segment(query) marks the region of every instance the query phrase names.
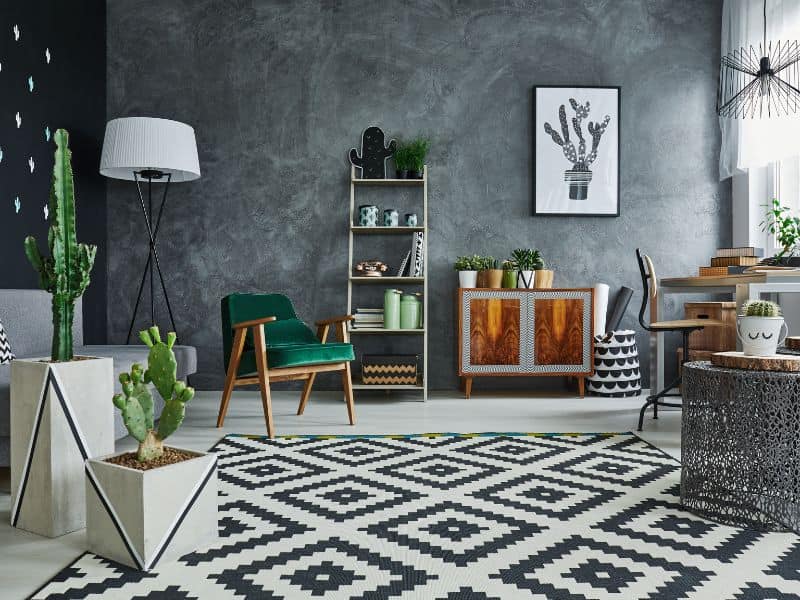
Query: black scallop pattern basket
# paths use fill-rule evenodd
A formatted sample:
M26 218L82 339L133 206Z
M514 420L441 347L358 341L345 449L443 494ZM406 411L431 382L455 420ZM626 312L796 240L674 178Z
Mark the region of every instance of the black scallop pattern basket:
M634 330L616 330L603 335L595 335L594 364L595 373L587 379L587 392L591 395L609 397L621 397L636 396L641 393L641 378L638 352Z

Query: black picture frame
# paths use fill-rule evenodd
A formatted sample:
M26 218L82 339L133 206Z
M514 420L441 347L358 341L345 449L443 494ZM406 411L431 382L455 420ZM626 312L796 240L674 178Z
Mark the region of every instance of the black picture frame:
M532 87L532 211L534 216L561 216L620 217L620 176L621 86L559 85L537 85ZM614 197L608 200L614 204L606 210L581 209L580 205L568 210L553 210L547 206L553 204L554 184L554 173L560 168L552 150L559 146L543 127L548 121L558 137L563 137L559 112L538 115L540 109L545 110L540 99L540 90L549 92L564 90L563 98L570 140L580 144L573 138L575 129L571 119L577 116L569 101L571 92L575 90L587 90L586 94L576 101L582 106L587 100L591 103L593 91L613 91L616 95L616 102L610 102L616 111L616 115L609 115L616 125L610 129L615 133L616 153L606 160L616 161L611 170L616 180L610 187L606 184L606 190L611 189ZM586 201L593 176L591 169L586 168L582 170L564 169L562 178L565 184L568 179L568 172L575 172L567 186L563 199L565 207L569 203ZM587 153L591 153L593 138L586 137L586 126L582 126ZM590 108L587 120L597 125L602 124L601 115L592 114ZM547 187L550 197L547 203L542 202L541 188ZM606 129L601 133L597 151L598 158L604 148L602 142ZM569 166L563 145L561 151L561 165ZM549 139L550 145L545 144L543 153L540 142L544 143ZM548 175L540 175L540 169Z

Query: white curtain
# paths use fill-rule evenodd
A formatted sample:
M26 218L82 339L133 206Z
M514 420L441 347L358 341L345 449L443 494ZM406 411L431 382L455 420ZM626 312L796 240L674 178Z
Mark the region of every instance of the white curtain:
M722 135L720 155L720 180L751 168L761 167L783 158L800 155L800 113L788 116L739 119L719 118ZM764 15L764 0L725 0L723 8L721 46L721 55L724 56L736 49L753 45L757 50L763 39ZM766 32L767 42L772 41L800 40L800 0L766 0Z

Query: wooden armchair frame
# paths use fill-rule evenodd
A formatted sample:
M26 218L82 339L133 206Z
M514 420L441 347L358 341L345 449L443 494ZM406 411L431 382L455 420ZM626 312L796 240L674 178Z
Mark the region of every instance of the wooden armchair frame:
M270 369L267 363L265 324L276 320L275 316L271 316L237 323L233 325L234 335L232 349L216 426L222 428L233 389L238 385L259 385L267 430L269 437L274 439L274 427L272 414L270 386L271 382L294 380L305 380L297 415L303 415L317 373L322 372L341 371L342 380L349 421L351 425L355 425L355 417L350 362L323 363ZM353 316L346 315L316 321L317 337L322 344L326 343L331 326L335 326L337 341L345 343L349 342L346 322L353 320ZM247 329L252 330L257 368L256 375L236 376L245 345Z

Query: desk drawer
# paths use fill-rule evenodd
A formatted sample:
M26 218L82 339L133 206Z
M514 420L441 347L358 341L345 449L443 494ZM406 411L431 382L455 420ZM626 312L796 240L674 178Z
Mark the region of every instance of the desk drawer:
M690 349L716 351L727 351L736 349L736 302L689 302L684 305L685 319L710 319L722 321L725 325L721 327L710 327L690 333L689 344Z

